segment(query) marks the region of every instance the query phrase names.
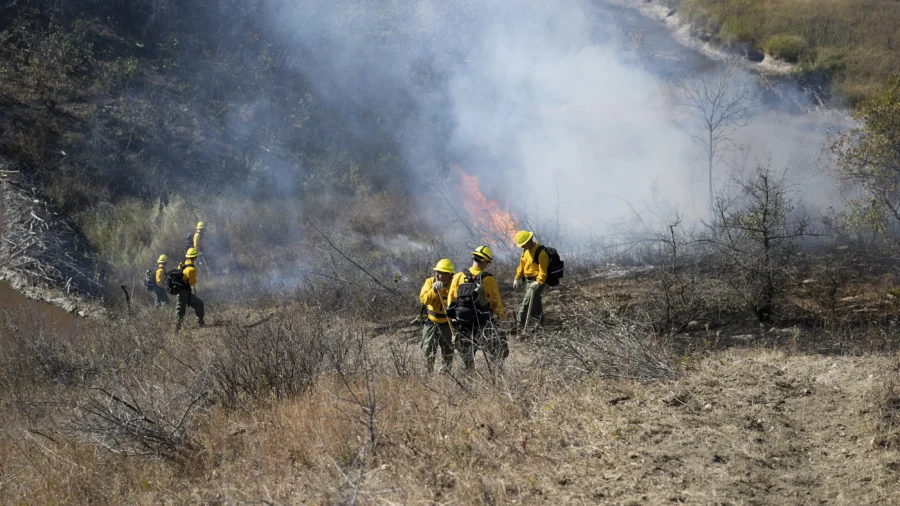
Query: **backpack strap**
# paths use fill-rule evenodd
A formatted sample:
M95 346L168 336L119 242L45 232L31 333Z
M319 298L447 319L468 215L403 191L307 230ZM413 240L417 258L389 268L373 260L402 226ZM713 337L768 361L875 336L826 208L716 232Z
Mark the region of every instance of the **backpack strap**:
M539 262L539 256L541 252L546 251L546 249L544 245L539 245L535 251L535 253L533 259L534 262L537 263ZM549 254L548 252L548 256L549 258Z
M482 271L478 276L473 276L469 269L464 269L466 270L461 271L466 278L467 282L473 282L477 280L482 282L484 278L493 276L492 274L486 271Z

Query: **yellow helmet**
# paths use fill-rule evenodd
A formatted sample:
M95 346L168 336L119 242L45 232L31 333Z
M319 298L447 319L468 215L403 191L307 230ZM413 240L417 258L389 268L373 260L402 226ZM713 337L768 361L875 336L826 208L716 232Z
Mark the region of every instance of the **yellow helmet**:
M524 230L520 230L522 231L517 232L515 237L516 243L518 247L522 247L530 241L533 238L534 234L533 232Z
M447 259L442 259L438 261L433 270L437 272L447 273L451 274L455 272L455 267L451 260Z
M471 253L474 255L488 261L488 262L492 262L492 253L491 249L487 246L480 246Z
M206 228L205 227L205 222L201 221L199 221L196 226L196 227L198 230Z
M158 259L157 263L162 264L162 263L166 263L168 260L168 259L167 255L163 254L161 254Z
M188 249L185 255L186 258L190 259L198 257L199 254L196 248L192 248Z

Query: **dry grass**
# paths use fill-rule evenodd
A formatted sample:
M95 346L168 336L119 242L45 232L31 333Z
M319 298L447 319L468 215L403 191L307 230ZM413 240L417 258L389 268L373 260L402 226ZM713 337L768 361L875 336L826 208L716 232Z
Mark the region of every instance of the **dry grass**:
M679 10L702 29L708 31L727 44L746 43L761 49L768 49L799 63L804 70L823 70L833 74L837 87L853 101L870 96L882 86L890 75L900 67L900 4L892 0L826 0L813 2L796 0L682 0Z
M595 379L572 383L556 381L546 373L513 369L497 384L477 380L460 386L449 378L398 377L383 370L369 387L358 377L347 384L338 377L323 378L314 389L296 398L274 402L250 403L238 411L211 410L198 421L197 436L204 448L186 465L153 459L115 456L60 433L33 430L34 422L15 415L8 417L0 444L3 502L40 504L119 503L144 504L209 502L215 504L268 501L274 504L367 503L561 503L575 501L704 503L713 500L800 501L851 499L864 503L884 502L896 492L896 449L866 449L872 426L859 416L877 383L865 372L883 364L877 359L833 359L748 351L712 355L678 381L646 384ZM352 394L363 395L368 387L378 400L374 446Z
M338 274L336 269L342 262L340 255L329 249L322 236L310 227L309 223L328 223L325 232L336 239L339 247L357 261L371 266L372 271L413 264L422 260L427 263L450 253L445 250L439 252L423 249L436 244L414 243L418 233L426 233L430 226L423 217L410 211L412 203L380 193L354 195L313 195L302 200L291 198L251 200L235 196L188 199L173 196L168 202L146 202L128 199L77 215L75 221L90 244L112 267L106 283L117 297L119 284L142 279L144 270L154 268L157 256L167 253L172 269L183 259L186 235L193 232L196 223L201 220L207 222L202 251L216 274L228 273L229 277L204 275L202 280L205 287L217 286L223 291L235 294L243 289L237 275L245 274L264 286L299 279L304 273L319 281L323 279L319 274L350 279L345 273ZM403 251L399 253L393 251L392 241L397 241ZM397 272L384 272L384 280L391 280ZM427 254L427 258L418 258L418 253Z
M0 504L176 504L531 503L808 503L831 502L886 503L897 493L899 463L893 407L897 388L881 388L895 372L896 357L870 353L857 358L764 350L763 338L746 343L743 350L692 349L690 357L650 338L651 326L638 320L654 281L631 277L556 290L547 293L548 329L533 341L511 342L511 356L502 375L491 376L479 361L480 375L469 378L421 374L418 328L407 326L413 308L399 301L361 299L340 282L306 287L291 298L262 297L255 308L218 306L209 316L211 327L171 333L171 315L138 308L105 321L82 321L72 330L17 324L12 313L0 328ZM588 360L595 366L571 375L572 365ZM700 342L702 328L680 338Z

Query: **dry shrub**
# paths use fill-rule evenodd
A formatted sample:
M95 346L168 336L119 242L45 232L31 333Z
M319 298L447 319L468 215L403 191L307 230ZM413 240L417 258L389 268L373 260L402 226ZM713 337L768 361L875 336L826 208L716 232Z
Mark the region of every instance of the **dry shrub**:
M653 271L650 278L654 288L648 292L646 303L641 304L642 315L652 327L656 334L662 336L685 331L693 323L705 321L720 317L724 314L737 310L739 304L724 282L717 276L695 267L689 267L673 272L660 268Z
M324 311L317 309L303 311L296 309L283 311L267 316L255 324L239 326L231 325L226 328L222 336L221 350L215 356L213 364L217 398L225 407L236 409L251 401L296 397L310 387L317 376L324 372L346 364L350 359L350 345L353 335L352 330L327 317Z
M564 324L563 329L546 333L536 341L537 350L533 365L538 368L557 367L568 376L600 375L604 377L640 380L644 381L676 375L675 370L669 365L665 341L656 336L650 323L645 321L637 321L617 313L615 308L607 307L600 315L597 308L587 308L571 305L556 307Z
M203 401L210 394L211 384L207 370L196 370L188 381L175 381L165 373L158 377L153 374L155 368L166 369L162 363L156 363L137 371L125 371L105 379L102 384L84 392L78 407L79 416L71 423L71 428L89 440L112 452L127 455L154 455L179 460L189 457L202 448L192 433L194 413L198 409L204 407Z

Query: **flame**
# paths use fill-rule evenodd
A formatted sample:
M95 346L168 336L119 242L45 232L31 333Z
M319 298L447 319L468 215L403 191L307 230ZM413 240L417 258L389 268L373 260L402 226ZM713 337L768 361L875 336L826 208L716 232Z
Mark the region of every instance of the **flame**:
M461 200L467 212L471 216L473 226L482 236L482 240L488 243L494 242L499 239L508 238L514 242L518 222L514 215L500 206L497 201L487 199L480 190L480 185L477 177L464 172L459 166L453 164L453 168L457 173L460 180L460 190Z

